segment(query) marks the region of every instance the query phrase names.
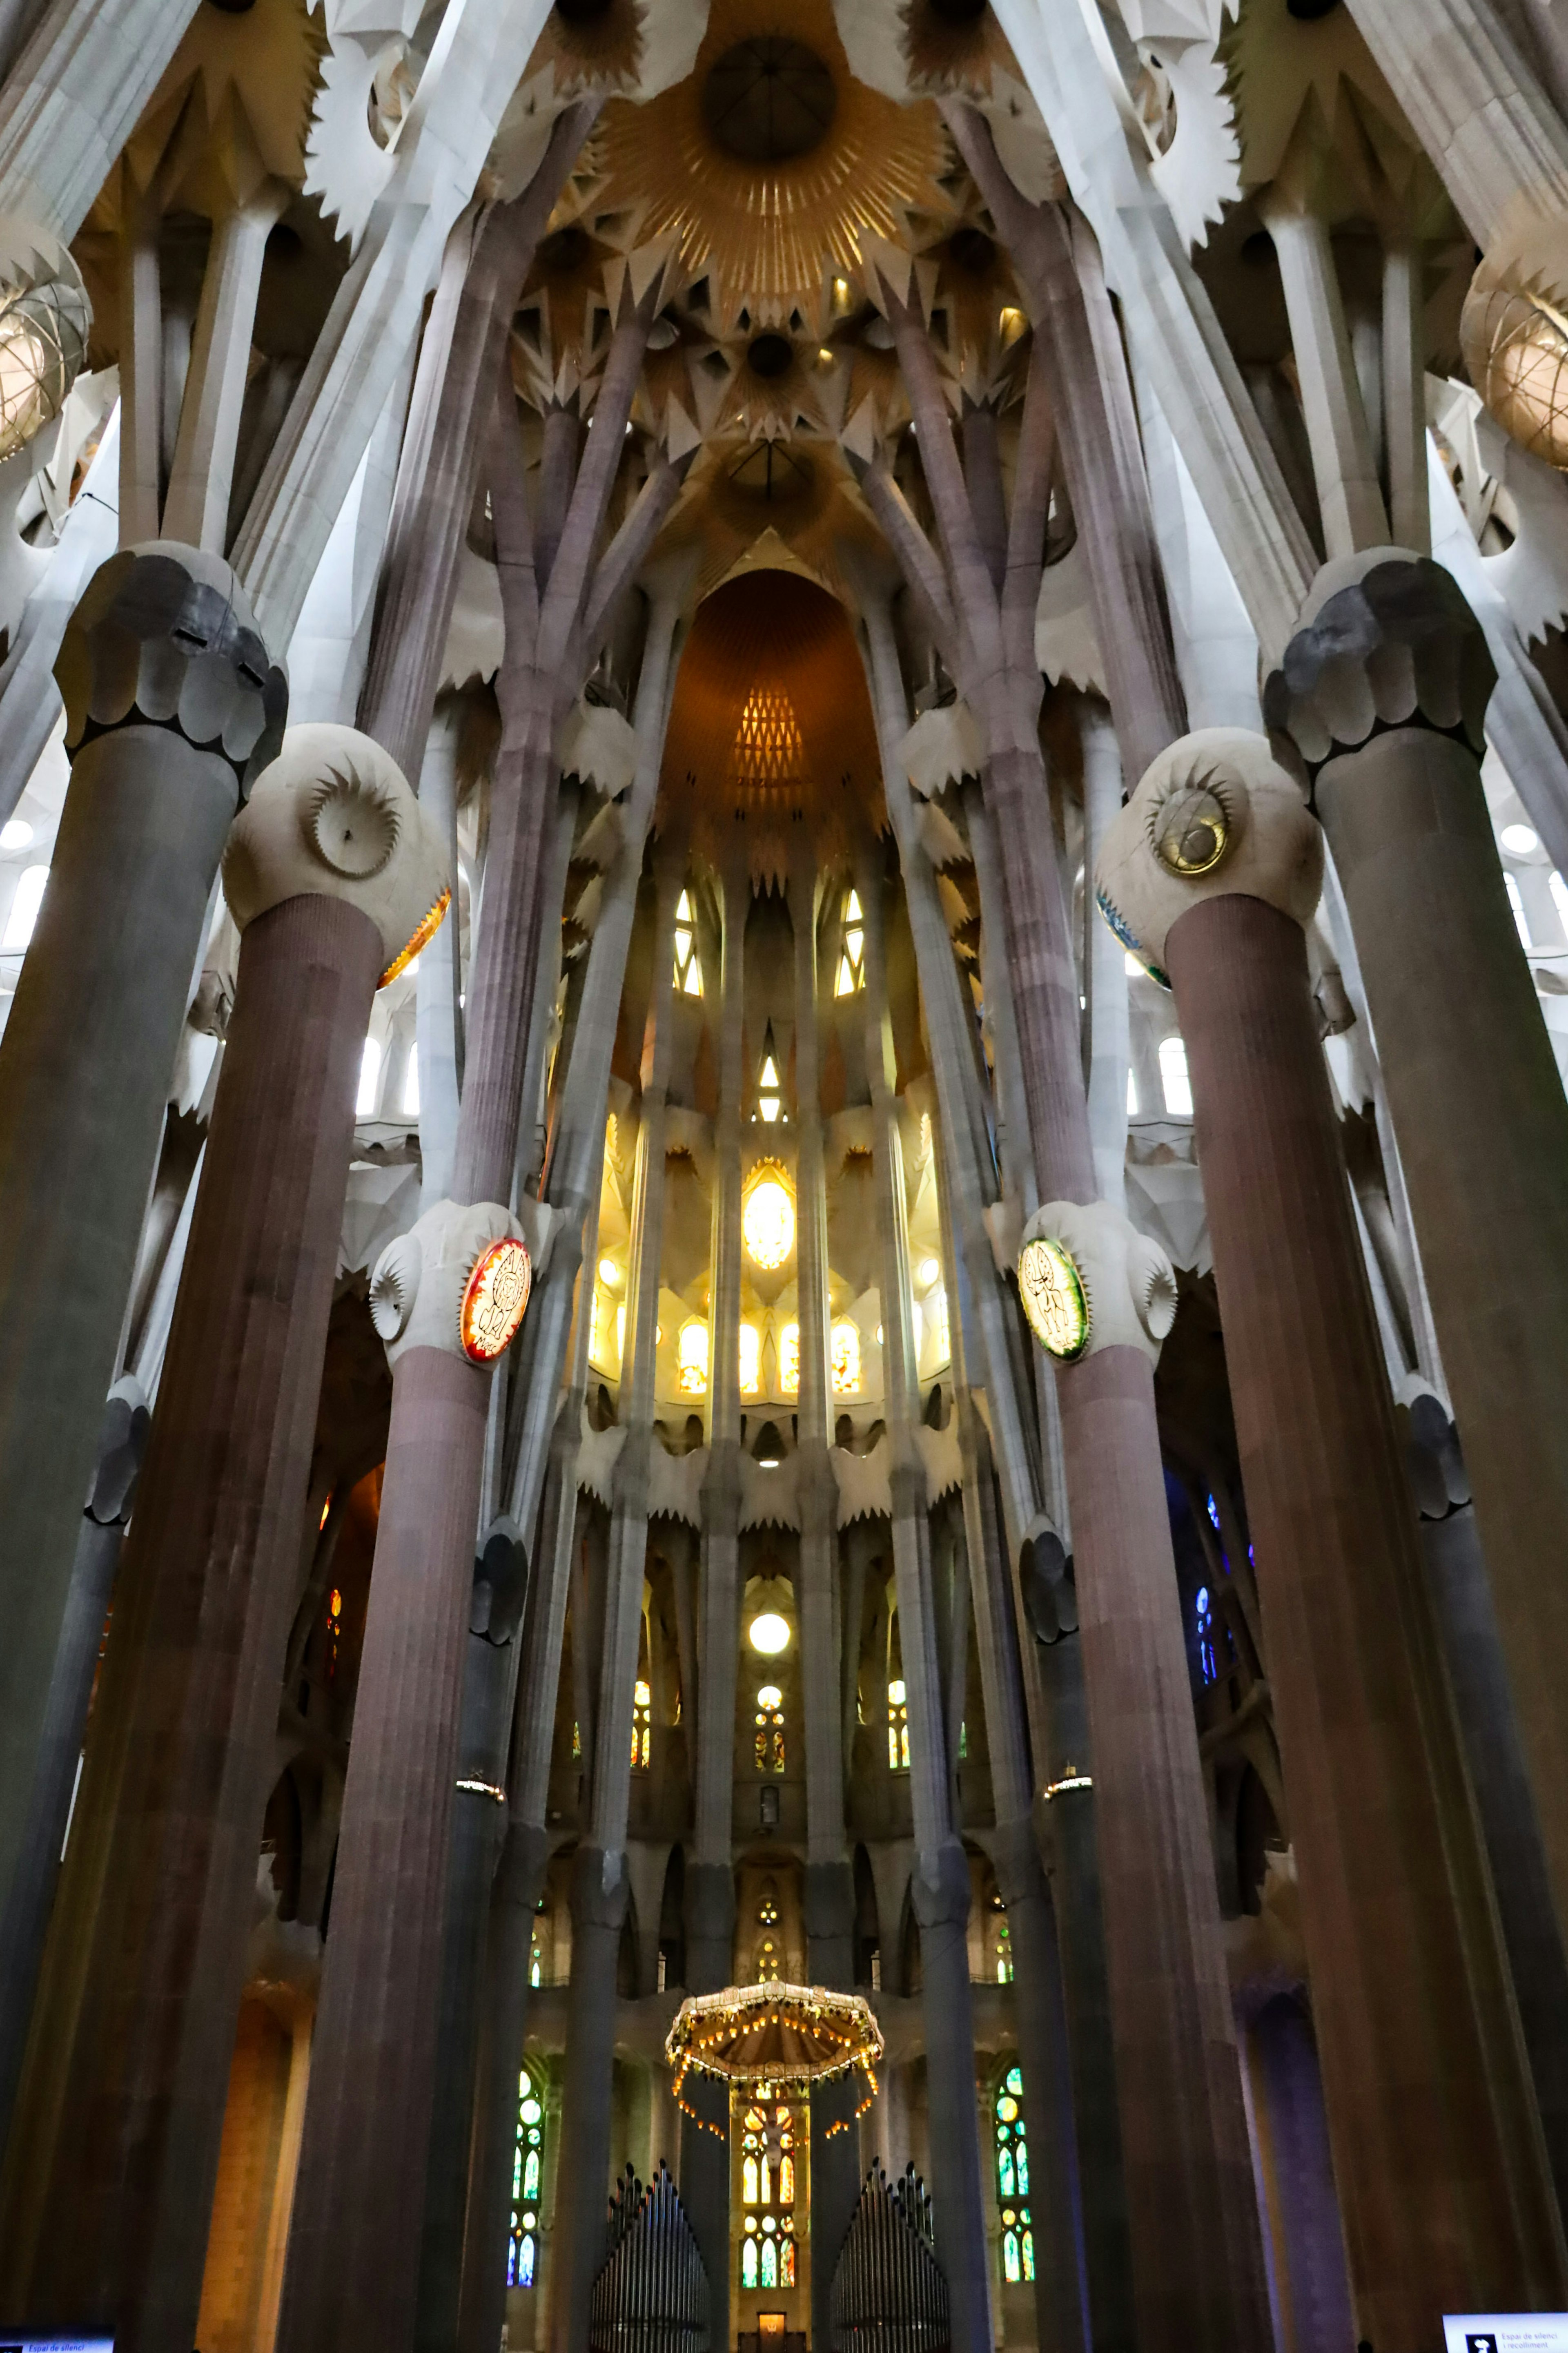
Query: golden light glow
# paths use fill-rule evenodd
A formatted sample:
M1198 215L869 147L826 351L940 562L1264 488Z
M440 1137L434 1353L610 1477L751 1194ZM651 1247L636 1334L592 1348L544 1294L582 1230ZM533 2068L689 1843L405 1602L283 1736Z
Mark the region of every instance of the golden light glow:
M762 1656L775 1656L787 1650L791 1637L791 1630L787 1620L776 1612L765 1611L752 1620L748 1631L748 1638L752 1648Z
M532 1275L528 1250L521 1240L510 1238L496 1242L482 1253L473 1270L464 1293L459 1318L460 1341L465 1354L473 1362L489 1363L500 1356L517 1332L527 1308Z
M860 1335L858 1324L845 1317L832 1326L832 1383L835 1395L855 1395L860 1390L862 1378Z
M682 1327L678 1339L679 1385L681 1395L700 1397L707 1393L709 1367L709 1335L706 1322L694 1318Z
M864 987L864 918L858 893L851 889L846 901L844 940L835 993L840 997L855 993Z
M793 1195L784 1170L774 1162L763 1163L751 1179L742 1204L742 1236L748 1254L756 1266L767 1272L784 1265L795 1247L795 1223Z
M761 1388L761 1336L756 1325L742 1321L739 1327L738 1343L739 1388L742 1396L755 1396Z
M792 1321L781 1327L779 1346L780 1383L782 1392L787 1396L798 1395L800 1360L799 1326L797 1322Z
M1089 1304L1075 1261L1062 1244L1047 1237L1037 1237L1025 1244L1017 1264L1020 1293L1028 1321L1042 1347L1057 1360L1070 1362L1082 1355L1089 1342L1090 1323Z
M423 919L405 946L381 974L377 986L384 988L405 971L439 928L450 905L452 893L449 888L443 892Z
M615 1261L607 1256L600 1259L598 1270L600 1280L606 1287L613 1288L618 1286L620 1276L619 1271Z
M701 969L697 949L695 929L689 892L683 889L678 904L676 917L673 983L677 990L689 996L700 997L702 991Z

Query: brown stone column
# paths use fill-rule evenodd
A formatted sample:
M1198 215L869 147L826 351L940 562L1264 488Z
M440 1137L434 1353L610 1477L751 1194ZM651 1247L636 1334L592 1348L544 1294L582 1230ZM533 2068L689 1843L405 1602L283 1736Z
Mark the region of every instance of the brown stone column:
M1350 913L1418 1240L1430 1274L1433 1317L1467 1462L1561 1928L1568 1932L1568 1104L1509 905L1479 774L1483 717L1495 674L1479 628L1447 572L1426 560L1386 549L1326 569L1265 700L1269 726L1309 770Z
M1321 847L1301 795L1254 736L1215 730L1174 746L1150 770L1110 835L1099 878L1150 957L1170 973L1187 1046L1229 1371L1301 1890L1313 2008L1359 2334L1391 2348L1436 2343L1443 2312L1551 2306L1562 2295L1563 2254L1537 2122L1495 1933L1467 1920L1450 1873L1449 1849L1468 1842L1468 1884L1482 1869L1469 1814L1445 1807L1435 1757L1458 1753L1440 1684L1434 1688L1417 1535L1311 999L1303 930L1319 893ZM1170 871L1184 857L1208 863L1199 873Z
M472 1505L482 1457L489 1375L452 1350L414 1346L398 1366L375 1560L375 1605L367 1620L278 2340L279 2353L341 2353L351 2345L394 2347L412 2342L425 2189L445 1881L474 1539ZM435 1496L447 1504L439 1525L412 1500ZM398 2130L364 2139L370 2119L396 2117Z
M39 2328L94 2327L135 2348L194 2337L264 1809L274 1776L277 1698L296 1594L299 1553L364 1033L378 976L438 892L438 872L406 786L378 748L342 727L297 729L236 825L226 859L226 888L243 934L236 1000L142 1490L125 1561L9 2174L4 2306ZM346 805L355 862L378 810L395 839L373 885L342 877L333 818ZM312 835L299 826L301 804L316 811ZM355 902L370 896L388 928Z

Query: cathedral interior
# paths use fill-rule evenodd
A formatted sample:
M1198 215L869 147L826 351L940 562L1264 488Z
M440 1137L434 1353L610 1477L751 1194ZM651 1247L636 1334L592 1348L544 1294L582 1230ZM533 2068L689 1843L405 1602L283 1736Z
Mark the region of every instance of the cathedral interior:
M1551 2353L1568 2332L1568 0L0 0L0 2345L193 2353Z

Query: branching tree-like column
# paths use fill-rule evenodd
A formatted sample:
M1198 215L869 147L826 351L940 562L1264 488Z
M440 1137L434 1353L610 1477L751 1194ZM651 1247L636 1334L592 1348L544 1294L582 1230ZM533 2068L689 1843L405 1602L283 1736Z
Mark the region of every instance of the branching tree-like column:
M221 849L241 796L280 744L287 693L226 564L172 543L117 554L97 573L73 617L59 660L72 775L46 892L0 1048L0 1301L9 1338L0 1381L0 1903L22 1847L82 1508L163 1124L167 1087Z
M1480 629L1447 572L1431 561L1384 550L1325 569L1303 614L1303 627L1265 691L1269 728L1307 771L1346 898L1422 1256L1440 1274L1431 1306L1464 1450L1561 1926L1568 1922L1568 1721L1560 1701L1568 1670L1568 1436L1558 1404L1568 1375L1568 1106L1504 887L1479 766L1493 669Z
M457 1356L445 1331L427 1342L400 1337L371 1612L335 1883L332 1948L326 1966L278 2343L289 2353L341 2343L345 2314L384 2315L387 2347L412 2343L446 1894L447 1842L458 1736L457 1710L482 1468L489 1374ZM647 480L597 562L594 557L625 445L625 427L665 272L657 260L637 298L626 277L585 452L570 495L557 557L542 587L535 575L510 374L502 364L493 494L508 642L498 688L504 723L493 790L483 922L470 981L466 1058L451 1201L420 1219L437 1251L507 1229L542 927L537 880L552 777L552 739L678 488L681 472L658 454ZM402 1824L397 1860L376 1850ZM440 1574L416 1575L416 1563L442 1563Z
M1260 2237L1163 1487L1147 1331L1127 1312L1125 1338L1091 1345L1059 1381L1092 1738L1104 1913L1139 2337L1146 2353L1185 2346L1197 2331L1219 2353L1254 2353L1270 2333ZM984 733L986 796L1002 851L1009 955L1034 1166L1047 1201L1093 1203L1097 1193L1081 1069L1076 965L1049 844L1047 794L1037 730L1042 688L1032 640L1054 446L1047 347L1057 312L1037 326L1020 438L1002 591L993 586L922 319L884 268L883 290L946 558L941 562L881 459L866 470L862 485ZM1135 514L1124 536L1114 486L1128 476L1120 442L1101 461L1089 438L1078 443L1078 480L1095 485L1099 502L1078 511L1089 542L1123 761L1141 768L1183 725L1168 656L1151 643L1147 584L1126 565L1141 541ZM1110 1211L1095 1224L1094 1247L1123 1286L1131 1229ZM1062 361L1072 398L1056 421L1065 439L1092 407L1094 388Z
M630 1796L629 1736L637 1665L647 1538L663 1221L668 1078L675 1033L673 973L675 916L684 873L684 845L666 845L658 867L651 1003L645 1033L619 1417L625 1434L615 1471L587 1830L574 1857L571 1895L573 1931L560 2174L574 2193L557 2205L549 2327L552 2344L579 2353L586 2346L593 2280L605 2253L605 2201L609 2176L617 1959L629 1893L626 1848Z
M275 1768L276 1704L289 1630L363 1037L375 987L443 903L446 863L400 774L369 739L327 725L296 730L237 820L225 858L225 890L243 938L233 1014L134 1530L128 1543L92 1742L61 1892L58 1949L17 2126L25 2155L4 2235L14 2263L5 2304L47 2328L90 2323L143 2347L195 2334L254 1891L255 1858Z
M1417 1535L1311 999L1304 934L1321 894L1322 840L1299 786L1275 765L1261 737L1226 729L1187 737L1155 762L1110 831L1095 879L1142 955L1171 976L1187 1044L1236 1418L1303 1905L1314 2016L1358 2327L1375 2344L1418 2344L1442 2311L1549 2307L1563 2292L1563 2244L1500 1943L1484 1900L1485 1866L1470 1810L1442 1803L1464 1775L1425 1602Z

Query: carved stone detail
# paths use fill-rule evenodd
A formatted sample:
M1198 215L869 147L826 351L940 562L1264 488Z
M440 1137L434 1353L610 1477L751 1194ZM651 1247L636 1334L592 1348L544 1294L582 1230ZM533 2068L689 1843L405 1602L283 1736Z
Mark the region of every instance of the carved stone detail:
M1172 1262L1155 1242L1137 1230L1123 1213L1102 1200L1085 1204L1057 1200L1037 1209L1024 1228L1023 1250L1037 1239L1053 1242L1072 1260L1088 1309L1088 1335L1076 1354L1080 1359L1116 1346L1131 1346L1154 1365L1174 1320L1177 1294Z
M524 1239L518 1219L498 1203L466 1206L442 1200L425 1212L411 1229L386 1246L373 1271L370 1293L371 1314L393 1369L409 1349L431 1346L462 1357L461 1309L468 1281L479 1259L496 1241Z

